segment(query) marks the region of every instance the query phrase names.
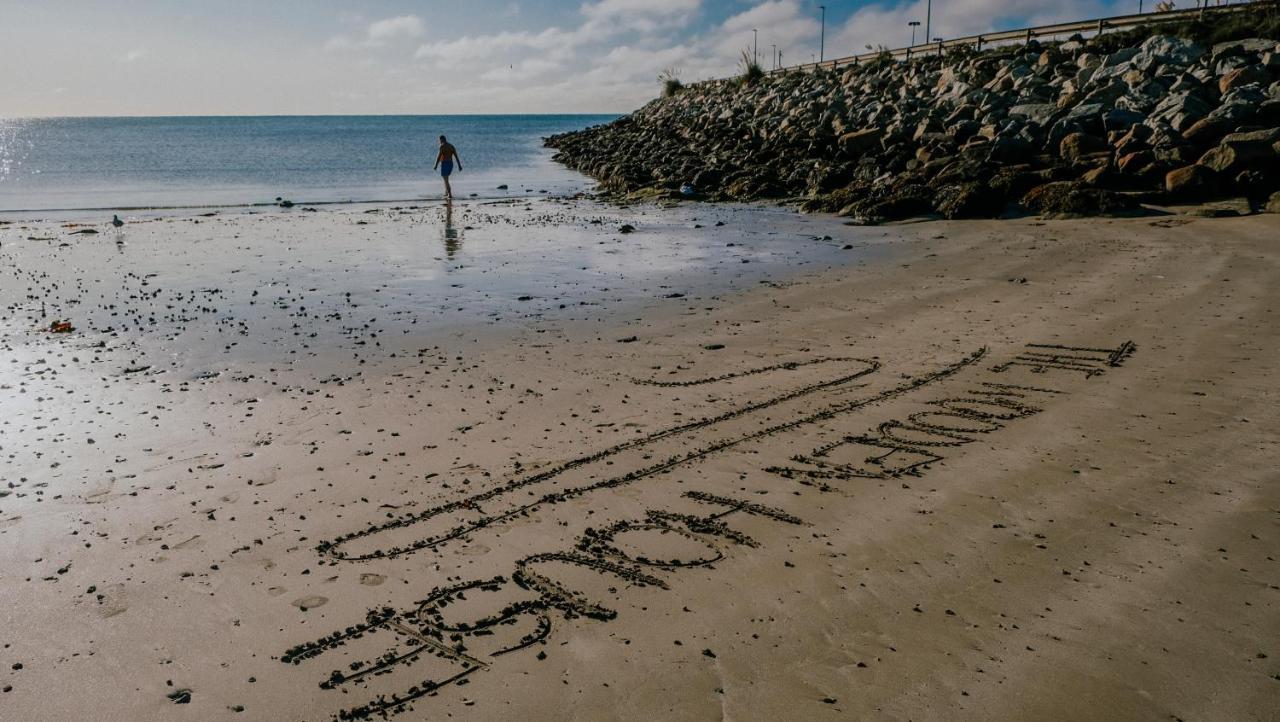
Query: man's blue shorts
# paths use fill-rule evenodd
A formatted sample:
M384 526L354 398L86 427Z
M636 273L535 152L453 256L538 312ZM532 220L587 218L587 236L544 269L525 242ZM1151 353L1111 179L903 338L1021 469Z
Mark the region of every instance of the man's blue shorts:
M451 174L453 169L453 165L452 161L443 161L440 168L440 173L442 177L449 177Z

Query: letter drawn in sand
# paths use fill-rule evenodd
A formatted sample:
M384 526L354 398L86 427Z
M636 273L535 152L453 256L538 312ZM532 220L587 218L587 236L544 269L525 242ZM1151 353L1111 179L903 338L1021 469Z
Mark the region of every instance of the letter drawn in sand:
M799 466L770 466L765 470L826 491L835 490L827 481L858 479L888 479L908 474L919 475L933 464L944 460L941 450L971 444L978 435L998 431L1011 421L1039 413L1042 409L1027 402L1030 396L1051 397L1065 392L1059 390L1004 383L982 382L959 395L925 402L931 408L909 414L904 421L895 419L880 423L872 432L847 436L790 459ZM1084 373L1088 379L1120 364L1137 349L1130 340L1114 348L1074 347L1028 343L1027 349L1048 349L1020 352L1013 360L991 367L991 373L1003 373L1013 368L1028 368L1033 374L1056 370Z
M338 712L338 719L367 719L412 710L412 703L451 684L461 684L468 675L491 666L481 657L498 657L545 641L552 632L551 610L557 610L567 619L583 617L604 621L617 617L617 612L549 572L534 568L557 563L575 572L596 572L640 587L670 588L666 580L640 567L674 568L710 565L724 556L717 542L754 547L757 543L720 520L739 512L790 524L804 524L800 519L773 507L693 490L682 495L699 503L724 507L723 511L703 516L649 509L642 520L619 521L604 532L586 531L575 544L578 551L537 553L518 560L510 579L500 576L437 588L408 612L400 612L388 606L368 612L365 622L290 649L280 658L284 663L298 664L334 652L346 663L318 684L322 690L370 689L390 685L398 688L409 667L434 664L431 676L402 691L379 694L369 702ZM676 531L712 550L709 557L663 562L633 559L611 544L619 533L652 528ZM506 605L489 615L450 614L452 610L482 595L508 595ZM373 646L373 650L356 651L361 646Z
M1076 347L1052 344L1026 344L1027 350L1017 356L1012 360L993 367L992 371L1000 373L1017 366L1028 367L1034 373L1045 373L1053 370L1083 373L1087 379L1103 373L1109 368L1119 366L1136 348L1132 341L1127 341L1115 348Z
M947 378L985 358L987 350L983 347L957 361L880 392L862 398L836 403L816 412L805 413L780 423L761 425L771 419L762 411L827 390L837 389L880 369L878 361L856 360L860 367L832 380L813 384L700 421L682 424L572 460L551 469L515 479L486 492L367 527L319 544L316 549L322 554L337 559L350 561L386 558L434 548L449 541L466 537L483 529L537 512L542 506L582 497L600 490L634 483L747 443L831 419L903 395ZM561 479L600 462L634 465L631 471L611 474L602 479L570 486ZM687 439L693 450L683 450L658 463L641 462L623 455L634 450L642 459L654 444ZM423 530L404 543L348 551L348 545L359 544L416 527L428 523L435 532ZM535 489L546 489L531 501L520 501ZM717 431L725 436L706 438Z

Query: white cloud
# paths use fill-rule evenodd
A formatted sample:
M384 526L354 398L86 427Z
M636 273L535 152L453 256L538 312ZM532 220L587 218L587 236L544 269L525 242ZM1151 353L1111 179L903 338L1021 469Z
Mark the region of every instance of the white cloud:
M405 15L373 22L367 29L367 39L371 42L383 42L400 37L413 38L422 36L424 29L424 25L421 18L411 15Z
M736 57L739 51L752 46L752 28L759 30L760 52L763 59L772 51L768 46L775 43L781 49L794 51L797 61L801 49L811 46L816 50L820 30L820 22L803 9L798 0L770 0L729 18L722 23L719 35L724 39L715 46L718 54Z
M344 35L332 36L325 44L326 50L337 50L353 48L371 48L380 47L399 39L409 39L421 37L425 31L425 25L420 17L413 15L404 15L371 22L365 29L362 37L354 38Z
M584 3L580 10L586 20L582 27L583 33L617 33L621 32L650 33L665 27L679 25L699 9L701 0L601 0L595 3Z
M579 36L551 27L538 33L520 32L504 32L492 35L466 36L451 40L421 45L414 54L414 58L434 61L443 66L452 67L467 65L486 60L491 64L514 63L520 54L534 52L544 57L567 58L579 43Z
M144 48L136 48L128 51L120 58L122 62L128 63L132 63L145 57L149 52Z

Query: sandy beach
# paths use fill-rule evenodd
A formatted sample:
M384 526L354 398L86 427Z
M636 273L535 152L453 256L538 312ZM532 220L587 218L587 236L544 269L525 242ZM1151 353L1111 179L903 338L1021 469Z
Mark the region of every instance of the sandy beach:
M50 221L0 224L0 591L0 718L17 720L398 719L1269 719L1280 705L1280 447L1277 378L1280 253L1278 216L966 221L861 227L781 209L699 205L612 207L581 199L459 203L449 218L439 205L132 219L122 231Z

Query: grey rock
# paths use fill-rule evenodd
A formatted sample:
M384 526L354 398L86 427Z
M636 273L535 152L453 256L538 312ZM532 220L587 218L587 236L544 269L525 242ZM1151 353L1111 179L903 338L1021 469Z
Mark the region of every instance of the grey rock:
M1191 41L1168 35L1158 35L1147 39L1140 47L1140 53L1154 63L1167 64L1188 65L1192 63L1204 54L1204 49Z

